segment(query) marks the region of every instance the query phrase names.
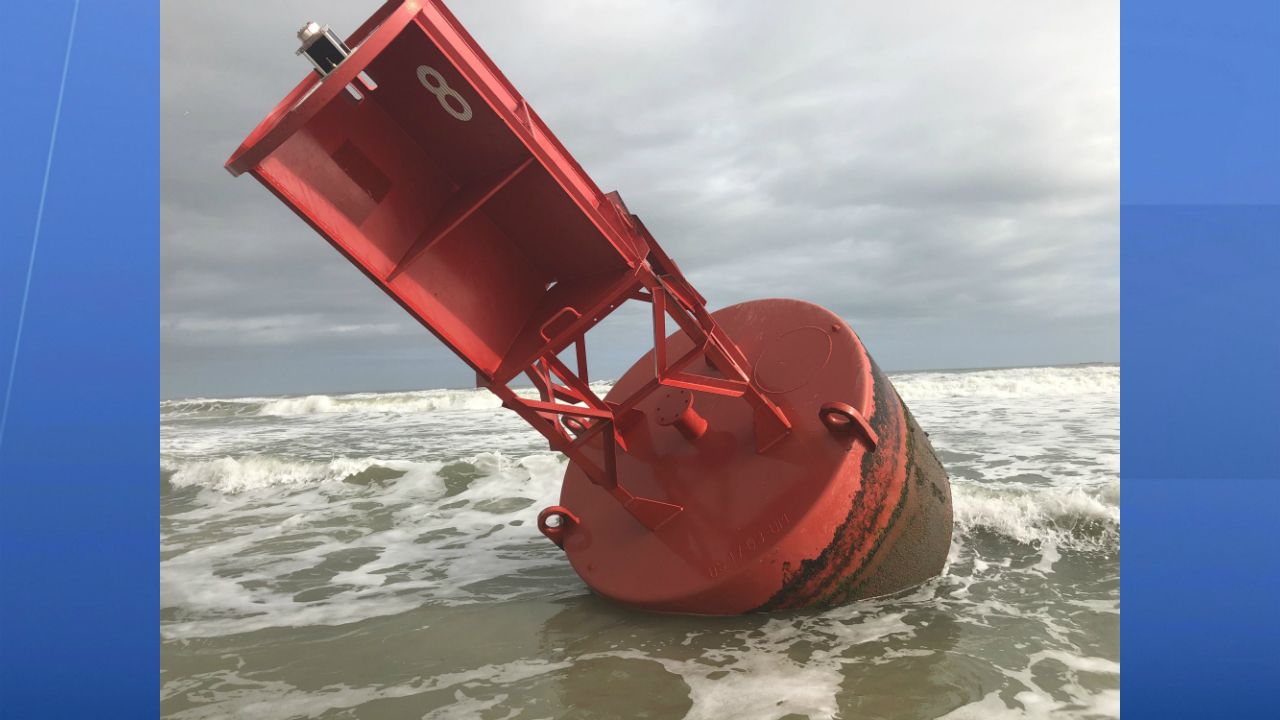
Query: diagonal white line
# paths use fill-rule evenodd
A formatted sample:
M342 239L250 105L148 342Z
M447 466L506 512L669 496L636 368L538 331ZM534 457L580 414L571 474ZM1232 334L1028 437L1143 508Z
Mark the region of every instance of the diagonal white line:
M3 406L0 410L0 449L2 449L10 402L15 377L31 282L41 229L51 169L58 130L78 14L79 0L75 0L65 53L48 151L37 211L33 238L20 306L16 333L5 393Z

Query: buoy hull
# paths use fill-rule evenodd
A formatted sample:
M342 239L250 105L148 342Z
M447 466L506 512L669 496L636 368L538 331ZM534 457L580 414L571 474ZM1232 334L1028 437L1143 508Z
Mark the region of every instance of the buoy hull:
M627 453L618 455L618 479L633 493L681 505L684 510L657 529L644 528L608 493L572 464L566 474L560 502L577 520L563 532L563 546L576 572L597 592L620 603L655 611L721 615L840 604L906 589L939 574L946 560L951 538L952 511L949 482L924 433L850 327L835 314L808 302L775 299L746 302L712 314L755 366L754 381L784 410L794 426L783 440L761 452L756 445L754 417L739 399L699 393L693 405L707 426L696 438L657 420L675 400L659 391L625 435ZM653 378L653 354L641 358L616 384L606 399L625 396ZM668 338L668 353L681 354L692 346L682 332Z
M538 515L538 530L566 551L577 572L598 592L624 603L656 610L720 614L834 603L901 589L939 572L950 538L950 497L944 472L890 385L846 323L823 308L793 300L760 300L707 314L704 299L617 193L603 194L440 0L389 0L344 42L325 30L331 52L311 54L316 69L282 100L226 162L232 174L251 173L475 371L477 384L490 390L570 460L561 502ZM628 301L649 303L657 345L601 399L588 383L587 334ZM525 378L534 384L537 396L512 389ZM309 25L303 42L318 37ZM683 331L663 339L669 326Z

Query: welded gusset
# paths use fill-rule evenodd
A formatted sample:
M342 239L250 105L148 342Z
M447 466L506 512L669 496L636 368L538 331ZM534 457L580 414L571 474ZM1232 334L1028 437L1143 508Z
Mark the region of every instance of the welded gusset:
M565 404L521 398L505 385L489 386L490 390L502 398L504 406L516 412L546 437L551 447L565 454L569 461L580 468L591 481L606 491L626 509L628 513L649 530L656 530L679 514L683 509L680 505L635 495L619 483L616 466L616 455L620 443L626 442L615 425L617 409L608 405L586 386L575 381L569 371L561 365L556 372L567 375L574 391L587 396L586 402L605 408ZM588 421L574 437L570 435L561 420L562 416ZM599 461L585 450L589 446L599 451ZM546 385L540 385L539 389L545 395L551 394ZM551 362L552 371L556 371L555 363Z

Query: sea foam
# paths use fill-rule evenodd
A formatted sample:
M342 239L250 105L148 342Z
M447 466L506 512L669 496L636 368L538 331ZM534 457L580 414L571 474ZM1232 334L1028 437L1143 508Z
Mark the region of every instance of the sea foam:
M1118 482L1096 487L1056 486L987 486L962 482L953 485L956 532L992 532L1019 543L1037 544L1051 543L1059 547L1086 550L1114 550L1119 544L1120 515ZM170 484L176 489L193 487L229 495L271 495L341 481L357 481L372 469L381 469L386 483L393 486L399 477L409 476L419 483L424 475L440 482L443 463L340 457L327 461L292 460L276 456L255 455L238 458L228 457L196 461L165 460L161 468L171 473ZM537 468L541 481L555 484L563 472L563 463L546 464L553 456L543 453L512 459L497 453L487 453L450 465L452 473L466 475L469 484L485 485L486 496L496 499L519 496L527 490L528 474L508 472L510 467Z
M1112 365L1086 365L1062 367L1035 367L949 372L929 372L890 374L892 382L907 403L922 402L940 398L963 397L998 398L1043 397L1055 398L1085 395L1114 395L1120 391L1120 367Z
M424 670L430 663L404 663L404 673L362 679L356 663L334 683L313 682L308 658L288 659L301 684L276 673L227 665L163 681L161 693L171 706L198 701L173 717L290 716L371 709L410 696L419 716L508 715L543 697L598 689L620 673L687 693L687 717L887 714L902 705L895 679L910 675L936 683L926 702L949 718L1118 716L1118 654L1094 641L1112 631L1119 615L1119 367L1095 366L891 375L951 474L955 516L952 550L943 574L908 592L824 612L714 619L626 614L592 597L557 548L539 534L533 521L539 509L557 501L566 460L485 390L458 390L164 401L161 405L161 637L167 652L226 647L226 657L248 657L267 631L280 629L358 658L371 650L431 659L462 634L503 639L501 657L454 657L452 668Z
M287 417L339 413L416 413L500 408L500 400L485 389L432 389L419 391L328 395L322 394L291 397L198 398L167 400L161 403L161 415L170 417L255 415ZM948 372L889 373L892 381L907 403L926 402L933 399L973 396L986 398L1061 397L1119 393L1120 367L1112 365L1085 365L1064 367L1037 367ZM612 386L612 382L596 382L591 385L598 394L605 395ZM524 397L536 397L534 389L521 387L516 393Z

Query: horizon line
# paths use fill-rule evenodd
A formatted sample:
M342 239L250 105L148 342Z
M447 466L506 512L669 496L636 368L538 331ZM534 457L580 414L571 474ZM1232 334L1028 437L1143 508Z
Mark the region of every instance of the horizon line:
M277 394L233 395L160 396L160 402L186 401L202 399L213 400L234 400L255 397L280 398L318 396L334 396L364 394L383 394L417 392L436 390L460 391L482 389L477 387L400 387L396 388L309 392L297 392ZM992 370L1005 370L1047 368L1067 368L1071 367L1120 365L1120 361L1084 361L1086 362L1022 365L953 367L904 370L897 369L883 371L889 375L902 375L920 373L974 372ZM589 380L590 383L616 383L617 378ZM533 386L530 384L511 385L515 390Z

